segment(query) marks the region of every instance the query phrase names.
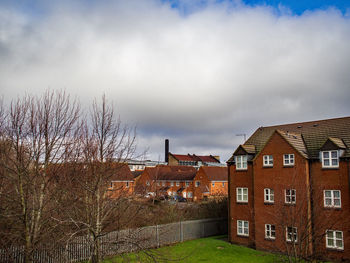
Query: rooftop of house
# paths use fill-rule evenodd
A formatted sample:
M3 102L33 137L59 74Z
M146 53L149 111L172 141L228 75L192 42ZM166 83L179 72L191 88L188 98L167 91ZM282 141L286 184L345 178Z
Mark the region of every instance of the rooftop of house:
M125 164L121 164L123 165L119 165L114 168L113 174L111 178L111 181L133 181L135 177L130 170L129 166Z
M350 157L350 117L341 117L343 118L338 118L305 122L287 124L264 127L259 127L241 147L249 154L258 154L264 147L274 132L278 132L283 137L298 151L306 158L318 158L320 150L325 143L329 140L337 146L345 150L343 157ZM233 162L233 156L227 161L229 162Z
M173 154L169 152L169 154L173 156L176 160L181 161L192 161L206 163L220 163L219 157L211 155L203 156L192 154L183 155L179 154Z
M209 181L228 181L228 169L225 167L215 167L203 166L199 169L202 169L208 177Z
M173 166L159 165L155 167L147 167L145 170L153 180L170 180L177 181L177 180L181 181L192 180L195 176L197 171L194 167L190 166Z

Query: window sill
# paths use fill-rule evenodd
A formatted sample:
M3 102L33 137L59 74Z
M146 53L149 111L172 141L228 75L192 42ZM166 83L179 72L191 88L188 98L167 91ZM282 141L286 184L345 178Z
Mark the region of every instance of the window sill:
M264 240L269 241L275 241L275 238L271 238L265 237Z
M236 201L236 204L243 205L249 204L247 203L249 202L240 201Z
M324 209L329 210L342 210L342 208L340 207L328 206L324 206Z
M285 206L296 206L296 203L284 203Z
M265 167L263 164L263 168L273 168L273 165L269 166L265 165Z
M264 201L264 204L267 205L274 205L274 202L272 202Z
M283 168L293 168L294 167L294 163L293 165L283 165Z
M344 248L338 248L330 247L326 247L327 250L339 252L344 252Z
M335 167L323 167L322 165L322 170L338 170L339 168L339 166Z
M238 237L247 238L249 238L249 235L237 234Z
M236 167L236 172L244 172L248 170L249 169L237 169Z

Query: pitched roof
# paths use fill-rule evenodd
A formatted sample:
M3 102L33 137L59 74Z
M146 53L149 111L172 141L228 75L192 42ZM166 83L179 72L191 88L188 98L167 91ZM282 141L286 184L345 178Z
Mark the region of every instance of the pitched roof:
M340 148L345 149L346 147L344 143L341 139L332 137L327 138Z
M344 146L347 146L344 156L346 157L350 157L350 117L341 117L343 118L338 118L305 122L278 125L258 128L254 133L243 145L254 145L256 149L256 153L260 152L273 133L278 130L280 134L286 138L297 150L310 158L318 158L320 149L328 138L333 138L333 142L339 145L341 145L340 140ZM285 136L287 132L290 134L294 134L297 138ZM232 157L228 162L233 161ZM336 142L334 142L334 138L337 138ZM304 144L302 146L302 139Z
M276 132L280 134L285 140L289 142L289 144L295 148L303 157L308 158L307 150L301 134L299 133L294 133L281 130L276 130Z
M123 165L119 165L114 168L113 174L111 178L112 181L133 181L135 177L133 175L130 170L129 166L126 164L121 164Z
M251 145L245 144L241 146L243 147L242 148L249 154L255 154L256 150L256 149L255 145Z
M209 180L212 181L228 181L228 168L226 167L215 167L203 166L199 169L202 169L208 177Z
M195 177L196 171L195 167L189 166L173 166L159 165L155 167L146 167L145 171L147 171L149 175L152 180L172 180L176 181L177 180L182 181L191 180Z
M217 158L212 155L203 156L194 154L190 155L192 154L183 155L179 154L175 154L169 153L170 154L176 159L179 161L193 161L197 162L199 161L205 163L209 162L220 163L220 162Z

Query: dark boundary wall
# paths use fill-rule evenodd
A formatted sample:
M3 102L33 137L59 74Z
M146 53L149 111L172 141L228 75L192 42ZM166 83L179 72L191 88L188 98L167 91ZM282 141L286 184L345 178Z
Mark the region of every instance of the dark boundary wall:
M189 240L212 236L227 234L227 218L214 218L212 219L206 219L186 221L160 225L143 227L141 228L116 231L109 233L102 238L101 244L103 256L110 256L122 253L136 251L164 246ZM82 236L80 237L75 237L65 244L50 244L51 249L47 249L43 248L39 250L35 251L34 262L39 263L47 263L74 262L81 261L89 259L91 242L89 236ZM14 247L6 250L0 250L0 263L6 263L12 262L17 263L23 263L23 247Z

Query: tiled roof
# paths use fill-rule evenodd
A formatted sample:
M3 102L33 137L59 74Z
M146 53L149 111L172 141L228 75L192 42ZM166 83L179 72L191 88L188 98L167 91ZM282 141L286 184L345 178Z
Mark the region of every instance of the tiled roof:
M132 173L134 177L135 178L141 175L143 171L144 170L135 170L137 171L132 171Z
M175 181L177 180L182 181L191 180L195 177L196 171L195 167L189 166L172 166L158 165L160 166L152 167L148 167L144 170L148 172L152 180L171 180Z
M126 164L122 164L124 165L119 165L114 168L115 170L111 179L111 181L133 181L134 179L134 177L130 170L129 166Z
M212 155L204 156L196 155L194 154L190 155L192 154L183 155L179 154L175 154L169 153L170 154L179 161L196 161L196 162L200 161L204 163L210 162L219 163L221 162L213 156Z
M256 149L255 145L251 145L245 144L241 146L243 147L242 148L249 154L255 154L256 150Z
M277 129L281 132L293 134L297 137L296 139L290 138L288 141L297 149L301 152L305 152L308 158L318 158L320 149L325 142L329 138L336 138L338 139L338 143L342 142L346 148L345 154L342 156L350 157L350 117L343 117L332 119L304 122L263 127L258 128L250 138L246 141L244 145L254 145L256 148L256 153L259 153L265 145L268 140ZM303 147L301 140L305 143ZM232 157L228 162L233 161Z
M330 142L331 141L340 148L345 149L346 147L344 143L341 139L337 138L329 137Z
M280 135L288 141L290 145L294 147L300 154L306 158L308 158L307 150L301 134L300 133L296 133L288 132L281 130L276 130Z
M208 177L209 180L212 181L227 181L228 179L228 168L226 167L215 167L203 166L199 169L202 169Z

